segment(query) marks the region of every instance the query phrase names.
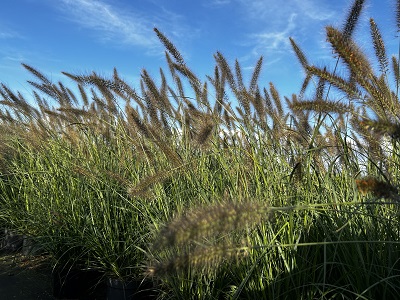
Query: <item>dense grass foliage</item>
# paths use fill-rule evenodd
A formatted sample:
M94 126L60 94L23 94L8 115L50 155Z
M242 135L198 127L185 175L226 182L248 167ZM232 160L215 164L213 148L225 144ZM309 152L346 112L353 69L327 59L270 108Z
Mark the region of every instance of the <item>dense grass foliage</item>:
M127 280L146 278L153 281L161 299L395 299L400 292L399 153L399 125L400 108L398 95L399 71L398 56L388 60L377 24L370 19L372 41L379 68L374 70L375 58L366 57L351 37L365 1L355 1L342 28L327 27L327 40L336 54L335 70L313 66L292 38L292 47L307 74L300 94L282 98L272 83L265 88L258 85L263 59L258 60L248 84L244 80L239 62L230 65L221 53L215 53L215 73L202 80L191 71L176 48L158 29L154 30L166 48L168 75L161 69L159 79L152 78L146 70L142 71L139 91L135 90L115 72L109 79L95 73L83 75L64 74L77 83L70 89L61 82L55 84L32 66L23 65L34 76L32 97L28 100L1 84L0 130L1 168L0 219L2 226L36 238L53 259L56 267L101 270L105 275ZM317 81L315 89L309 84Z

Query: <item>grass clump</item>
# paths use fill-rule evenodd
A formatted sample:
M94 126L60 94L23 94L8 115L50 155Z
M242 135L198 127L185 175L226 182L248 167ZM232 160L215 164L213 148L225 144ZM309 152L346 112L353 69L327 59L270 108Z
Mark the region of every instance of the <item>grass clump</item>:
M388 59L377 23L370 19L372 43L379 68L376 72L370 57L363 53L352 37L365 1L355 1L342 28L326 27L327 40L336 54L336 64L333 70L312 65L295 41L290 39L295 53L306 72L306 78L299 93L288 98L280 95L273 83L263 88L258 84L263 62L262 56L257 62L247 85L238 60L231 67L222 53L216 52L214 73L202 80L190 69L172 42L159 29L154 30L165 47L168 75L161 69L158 82L143 69L138 91L125 82L115 70L109 78L95 74L63 74L76 82L76 93L62 83L53 83L32 66L23 65L38 81L32 81L34 101L30 101L1 84L0 130L1 168L0 220L4 226L37 238L54 260L56 266L100 270L107 276L126 280L150 278L157 284L159 298L175 299L392 299L398 296L400 269L398 264L399 242L398 206L399 202L398 99L398 58ZM315 77L316 85L311 98L304 97ZM391 69L397 86L391 89L389 77ZM346 72L339 76L336 71L341 65ZM333 90L344 96L338 99L331 95Z

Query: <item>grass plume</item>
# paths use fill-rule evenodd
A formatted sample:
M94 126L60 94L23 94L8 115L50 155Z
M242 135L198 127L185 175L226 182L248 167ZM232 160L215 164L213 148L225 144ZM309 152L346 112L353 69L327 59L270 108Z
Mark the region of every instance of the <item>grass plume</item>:
M244 228L253 226L258 224L263 220L267 220L270 216L270 212L267 204L258 202L248 201L235 203L229 202L209 206L197 209L173 220L162 229L159 234L159 238L154 243L154 249L160 249L163 247L170 247L184 244L204 238L210 235L220 235Z

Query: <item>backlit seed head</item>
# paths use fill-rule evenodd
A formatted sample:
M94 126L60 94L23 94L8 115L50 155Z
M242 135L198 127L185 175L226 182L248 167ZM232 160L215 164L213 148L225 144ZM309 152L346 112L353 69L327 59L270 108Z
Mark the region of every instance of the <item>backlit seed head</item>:
M355 180L357 187L358 191L363 195L369 194L369 193L373 195L373 196L385 198L391 198L394 196L392 195L397 195L397 188L388 183L378 180L372 177L366 177L366 178Z

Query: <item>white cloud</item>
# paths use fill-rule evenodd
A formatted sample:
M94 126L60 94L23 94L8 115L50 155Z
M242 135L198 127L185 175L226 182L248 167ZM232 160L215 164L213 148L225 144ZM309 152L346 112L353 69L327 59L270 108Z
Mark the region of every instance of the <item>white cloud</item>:
M324 1L312 0L293 0L295 5L298 9L299 13L305 16L309 19L319 21L325 21L329 20L333 18L335 14L335 12L325 4L324 5Z
M14 36L14 34L10 32L0 32L0 39L6 39L13 38Z
M17 32L9 28L5 27L0 24L0 39L15 39L15 38L19 39L23 38L20 33Z
M153 31L154 26L159 29L175 42L181 37L185 37L186 40L193 38L197 33L197 29L190 28L185 21L185 17L175 12L170 10L163 5L149 0L147 4L154 7L150 15L147 11L142 11L136 8L134 2L127 4L122 8L122 2L104 0L59 0L63 4L58 6L69 21L76 23L84 28L92 30L96 33L96 37L104 42L108 42L113 46L139 46L144 47L147 54L159 56L163 56L165 51L164 47Z
M137 46L154 47L158 42L152 31L153 25L149 20L139 14L132 11L124 11L102 1L96 0L61 0L63 4L61 8L67 15L70 20L79 24L84 27L97 31L101 33L101 39L106 40L118 40L125 44L133 45Z
M284 4L280 1L255 0L251 1L243 0L236 0L243 9L243 19L249 24L246 36L242 45L252 48L251 52L253 57L257 57L261 55L270 55L280 58L293 50L288 37L294 37L296 41L307 41L312 43L316 46L315 38L324 40L323 31L324 26L334 21L337 14L337 5L334 7L330 0L286 0Z
M14 55L16 54L12 55L10 55L2 57L2 59L9 61L17 62L21 62L25 60L26 60L25 56L21 54L16 53L18 54Z
M265 30L255 33L249 34L247 42L243 44L252 48L251 53L251 57L258 57L262 55L266 55L270 56L272 53L275 58L273 64L281 60L281 55L287 54L291 47L289 39L298 29L296 23L298 16L296 13L292 13L289 17L285 19L285 28L277 28L274 30ZM248 56L246 60L252 58ZM269 62L271 65L272 63L270 60Z
M206 5L209 6L220 6L230 4L232 0L210 0L208 1L207 1Z
M289 45L289 38L291 34L292 30L296 28L295 21L298 15L293 12L287 20L287 27L280 31L269 31L261 33L253 34L252 38L256 40L260 47L267 49L278 50L284 48Z
M329 5L329 0L286 0L284 4L280 1L252 0L253 1L243 0L236 0L244 7L244 11L253 19L261 20L265 22L269 22L277 24L281 24L288 16L295 13L308 21L312 20L321 21L329 20L334 17L334 13Z

